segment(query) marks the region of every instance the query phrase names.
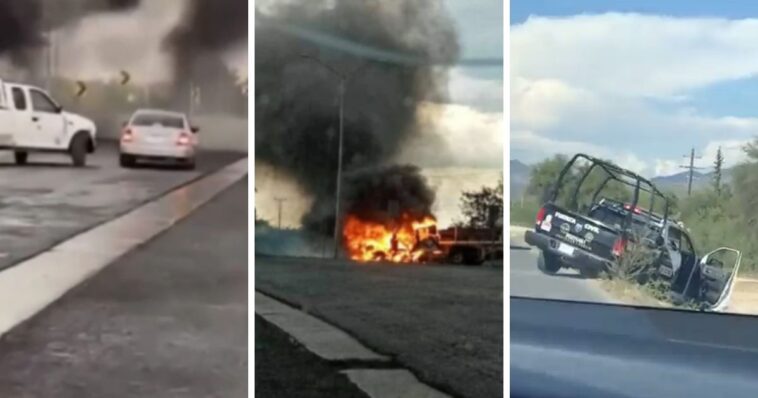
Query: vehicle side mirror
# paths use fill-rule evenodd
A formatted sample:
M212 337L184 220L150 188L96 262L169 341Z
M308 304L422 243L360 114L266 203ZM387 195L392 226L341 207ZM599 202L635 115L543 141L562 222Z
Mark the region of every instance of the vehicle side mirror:
M660 246L659 247L664 245L665 241L663 237L659 235L655 240L655 241L656 246Z
M59 105L57 105L56 108L56 113L61 113L63 110L63 106Z
M199 133L200 129L200 128L196 126L192 126L190 130L191 130L191 132L196 134Z

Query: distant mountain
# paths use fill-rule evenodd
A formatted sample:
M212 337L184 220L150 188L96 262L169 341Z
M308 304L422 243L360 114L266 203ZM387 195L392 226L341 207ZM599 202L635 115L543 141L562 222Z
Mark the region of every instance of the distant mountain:
M531 169L530 166L518 160L510 160L510 190L512 198L520 197L524 192L528 186Z
M689 171L684 171L682 172L667 176L658 176L651 179L651 180L659 189L677 192L685 192L688 186L689 176ZM693 174L692 189L697 190L704 188L710 185L713 180L714 172L703 173L694 170ZM733 169L723 169L723 183L730 183L733 172Z

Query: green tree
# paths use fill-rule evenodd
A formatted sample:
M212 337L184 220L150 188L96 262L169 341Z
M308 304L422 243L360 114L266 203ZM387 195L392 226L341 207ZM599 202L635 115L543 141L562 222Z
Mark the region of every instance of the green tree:
M501 179L495 187L483 187L477 191L465 192L462 194L460 206L462 212L465 219L464 225L469 227L482 228L492 227L498 222L497 217L502 223L503 207L503 180Z
M724 159L720 146L717 151L716 158L714 162L714 174L713 178L714 190L719 196L721 194L722 182L722 168Z
M556 155L551 158L545 160L533 166L530 173L529 183L526 190L527 194L535 196L541 199L544 199L544 197L557 179L561 171L569 160L565 155Z

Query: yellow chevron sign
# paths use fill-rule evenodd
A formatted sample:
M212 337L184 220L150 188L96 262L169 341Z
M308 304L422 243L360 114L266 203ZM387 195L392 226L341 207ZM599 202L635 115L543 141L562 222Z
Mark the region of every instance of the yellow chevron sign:
M127 71L121 70L120 73L121 78L120 83L121 85L125 85L131 80L131 76L130 75Z
M76 86L75 97L80 98L84 96L87 90L87 86L84 82L79 80L80 81L76 81Z

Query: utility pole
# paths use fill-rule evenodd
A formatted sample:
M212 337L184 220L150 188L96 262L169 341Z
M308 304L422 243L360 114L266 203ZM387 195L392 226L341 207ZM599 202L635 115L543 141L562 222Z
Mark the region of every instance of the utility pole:
M282 203L286 201L288 199L284 198L274 198L275 202L276 200L278 204L278 213L277 217L278 221L277 224L279 229L281 230L281 223L282 207Z
M702 167L694 167L694 159L701 159L702 156L695 157L695 151L694 146L691 150L689 157L690 158L689 165L683 165L679 168L689 169L688 186L688 196L692 195L691 194L694 169L702 169ZM683 155L686 157L688 155Z

